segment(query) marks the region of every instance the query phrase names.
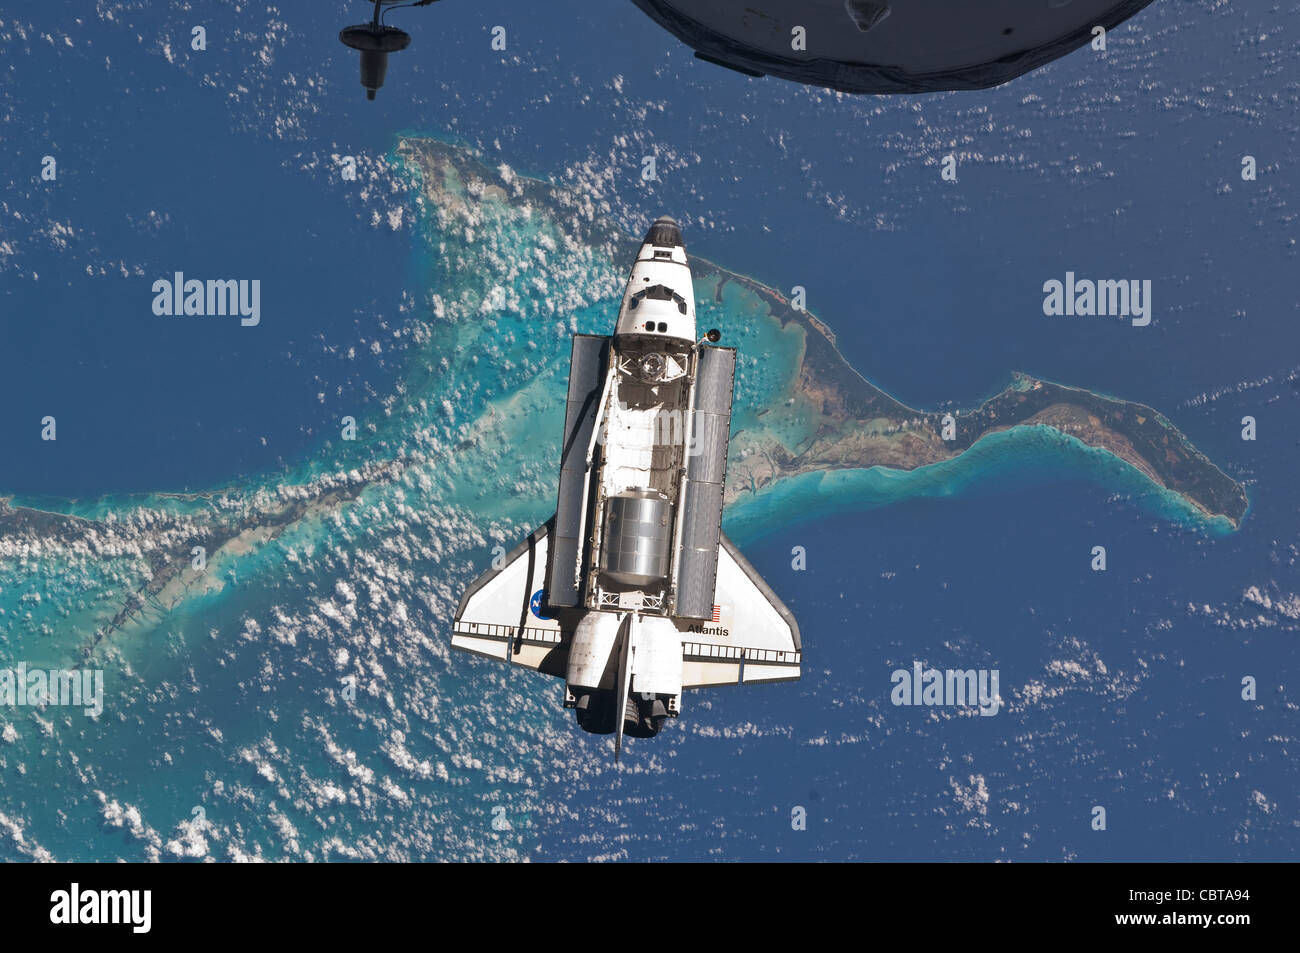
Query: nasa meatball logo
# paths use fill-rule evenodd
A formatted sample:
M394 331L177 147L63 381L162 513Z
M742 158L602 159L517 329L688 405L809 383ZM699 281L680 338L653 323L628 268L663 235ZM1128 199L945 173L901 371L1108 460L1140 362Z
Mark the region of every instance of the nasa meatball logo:
M545 598L545 589L539 589L531 596L529 609L536 618L546 621L553 619L553 616L546 614L544 607L546 603Z

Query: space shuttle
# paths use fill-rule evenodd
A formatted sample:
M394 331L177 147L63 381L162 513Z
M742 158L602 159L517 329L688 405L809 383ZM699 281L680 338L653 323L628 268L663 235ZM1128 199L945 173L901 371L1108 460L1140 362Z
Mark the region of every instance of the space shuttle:
M800 631L792 614L721 530L736 351L717 345L719 331L698 335L691 273L678 223L662 216L650 226L633 265L612 336L578 334L573 339L555 514L467 589L453 618L453 648L564 679L563 703L585 731L614 735L616 761L625 737L649 738L682 712L684 691L716 686L790 681L801 677Z

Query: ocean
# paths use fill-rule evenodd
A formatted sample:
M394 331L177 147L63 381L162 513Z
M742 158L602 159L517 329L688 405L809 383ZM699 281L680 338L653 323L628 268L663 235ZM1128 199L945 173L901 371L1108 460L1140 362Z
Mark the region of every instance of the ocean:
M3 225L0 497L100 521L72 543L34 530L0 538L0 649L8 664L102 667L107 704L98 721L60 708L0 710L0 857L77 859L1295 859L1297 852L1295 634L1300 623L1296 301L1283 280L1295 267L1294 174L1280 158L1296 140L1295 96L1252 14L1214 4L1155 5L1116 34L1102 69L1079 53L1003 89L969 95L854 99L736 76L693 60L630 6L573 3L505 9L509 55L489 51L494 15L463 4L393 16L415 36L369 104L334 33L364 5L325 4L308 19L272 11L208 10L209 56L185 52L186 15L147 8L73 25L42 9L24 31L72 40L35 48L3 95L14 174ZM550 680L448 652L447 621L466 583L554 509L554 444L570 334L612 325L609 278L560 255L537 265L538 222L519 216L481 222L476 244L440 228L417 207L395 150L403 131L464 143L521 173L568 183L632 236L661 211L682 219L689 251L788 292L798 284L855 369L913 407L967 407L1002 388L1014 370L1152 405L1248 490L1252 507L1240 531L1224 532L1111 456L1032 427L993 436L953 463L917 472L847 471L805 477L728 512L725 527L800 620L805 649L800 683L690 694L682 718L613 767L609 739L578 732ZM269 513L295 493L370 467L382 470L355 498L214 554L206 572L150 593L158 562L224 513ZM999 671L1005 707L996 714L892 705L890 673L916 663ZM1042 283L1066 274L1154 281L1153 324L1044 316ZM262 279L262 322L153 315L151 282L180 270L190 277ZM754 337L756 389L789 357ZM940 181L938 159L958 153L958 182ZM39 181L41 156L58 155L58 183ZM1260 180L1241 181L1239 158L1260 156ZM337 155L358 157L359 180L342 180ZM658 157L659 182L638 180L644 155ZM481 309L492 287L507 289L505 310ZM592 300L557 313L553 302L577 293ZM44 416L57 418L58 440L39 440ZM1243 416L1257 418L1259 439L1241 440ZM357 441L340 439L344 415L358 421Z

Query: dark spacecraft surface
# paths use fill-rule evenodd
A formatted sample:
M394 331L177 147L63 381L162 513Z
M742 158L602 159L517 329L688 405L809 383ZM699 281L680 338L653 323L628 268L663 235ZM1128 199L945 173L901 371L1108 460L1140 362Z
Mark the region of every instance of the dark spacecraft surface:
M1152 0L869 0L631 0L657 23L695 50L697 57L753 76L767 75L847 92L885 94L981 89L1000 85L1071 52L1093 40L1097 26L1109 31L1147 6Z

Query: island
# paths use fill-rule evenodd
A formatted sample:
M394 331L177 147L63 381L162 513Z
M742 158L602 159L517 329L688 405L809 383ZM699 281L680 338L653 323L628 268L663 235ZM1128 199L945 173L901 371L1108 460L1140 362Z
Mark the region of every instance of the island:
M728 501L784 478L815 470L862 469L879 466L906 471L952 459L989 434L1019 426L1049 426L1090 446L1106 450L1136 468L1154 483L1179 494L1208 517L1225 519L1237 529L1249 505L1244 488L1212 463L1164 416L1146 405L1115 399L1015 372L1008 387L972 410L927 412L905 406L855 372L836 348L832 332L812 314L793 308L788 300L772 289L700 259L692 261L698 284L711 283L717 296L733 281L766 302L774 319L784 326L792 323L803 330L804 351L786 401L770 412L778 417L798 415L794 407L812 408L809 414L815 421L798 444L789 447L769 429L733 434Z
M1245 489L1206 458L1162 415L1150 407L1015 373L1005 390L968 411L929 412L907 407L858 374L838 351L831 328L808 311L796 308L776 290L700 257L690 255L700 319L708 315L707 302L721 306L729 289L747 298L732 307L751 322L759 309L762 319L798 333L797 353L783 379L760 395L745 395L743 380L737 384L737 403L760 397L767 405L734 421L726 501L729 505L787 478L814 471L884 467L905 471L953 459L987 435L1018 426L1046 426L1124 460L1158 485L1180 495L1209 518L1226 520L1235 530L1249 507ZM525 206L534 212L547 209L562 229L561 245L602 256L601 270L613 274L616 287L635 254L637 238L617 230L582 191L520 176L507 167L490 168L460 148L432 139L404 139L396 152L413 167L424 199L438 212L438 227L444 233L492 218L483 208L496 202ZM945 417L951 415L951 427L945 440ZM719 320L725 323L727 310L719 308ZM647 210L647 221L659 210Z

